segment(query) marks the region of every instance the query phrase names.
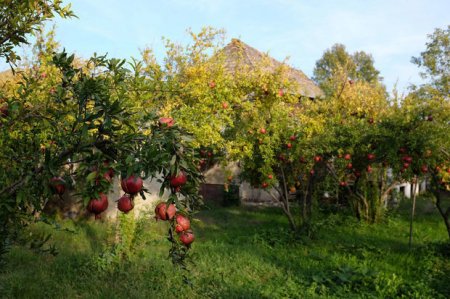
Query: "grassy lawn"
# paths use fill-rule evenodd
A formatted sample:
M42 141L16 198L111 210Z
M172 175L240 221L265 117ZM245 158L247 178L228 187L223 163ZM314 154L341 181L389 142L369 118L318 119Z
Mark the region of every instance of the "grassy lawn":
M183 282L183 271L175 269L167 258L170 243L165 239L166 223L149 220L150 216L137 223L135 229L139 237L129 241L133 248L127 259L120 261L120 248L113 246L115 238L114 225L103 223L62 221L62 227L73 231L56 230L45 224L39 224L30 228L29 232L35 234L52 233L52 241L60 251L57 256L36 253L25 246L14 246L8 256L8 263L0 272L0 297L5 298L446 298L450 297L450 246L445 243L448 238L442 221L434 210L416 215L413 250L408 250L408 208L403 206L398 212L390 214L383 223L372 225L360 223L350 217L322 213L315 222L312 238L294 238L288 229L287 222L280 210L273 208L216 208L203 211L197 215L198 220L194 225L197 239L193 246L193 264L189 264L191 286ZM418 211L426 204L420 201ZM131 223L127 230L133 231ZM134 236L131 232L124 235Z

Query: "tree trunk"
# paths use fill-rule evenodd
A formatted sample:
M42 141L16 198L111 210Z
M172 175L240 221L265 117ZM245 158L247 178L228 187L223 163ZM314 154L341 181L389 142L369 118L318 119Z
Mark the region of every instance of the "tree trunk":
M442 207L441 194L439 190L433 190L433 194L435 195L436 199L436 206L440 214L444 220L444 222L446 226L449 238L450 240L450 207L447 208L445 212L444 213L444 208Z

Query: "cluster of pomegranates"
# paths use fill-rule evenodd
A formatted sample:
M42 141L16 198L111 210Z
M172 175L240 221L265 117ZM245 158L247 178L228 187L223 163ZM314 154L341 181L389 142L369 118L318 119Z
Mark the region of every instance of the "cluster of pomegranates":
M174 204L168 204L165 202L161 202L156 206L155 211L155 219L158 220L168 221L172 221L175 228L176 233L178 233L179 238L180 242L187 246L191 244L195 240L195 236L190 228L190 222L189 218L182 214L183 213L178 212Z

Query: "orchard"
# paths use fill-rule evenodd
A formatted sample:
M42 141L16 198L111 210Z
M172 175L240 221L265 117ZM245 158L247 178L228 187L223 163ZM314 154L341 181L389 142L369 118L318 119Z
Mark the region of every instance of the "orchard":
M163 64L157 59L152 49L143 49L140 57L129 61L96 54L86 60L60 49L54 30L46 31L42 25L58 15L64 18L75 17L70 7L57 0L27 1L12 0L2 7L0 37L0 56L12 67L8 78L0 82L0 261L9 271L0 281L8 281L9 297L22 295L14 292L11 265L27 247L37 254L57 254L50 233L39 225L50 225L61 242L64 263L82 273L60 285L75 285L77 279L115 276L114 281L126 291L95 289L94 297L126 296L213 297L332 297L336 293L339 298L359 293L376 298L444 298L450 292L441 277L450 273L446 252L450 238L450 172L449 29L437 29L431 34L425 50L412 60L422 71L427 83L411 87L404 97L388 92L370 54L361 51L349 54L343 44L334 44L316 63L312 85L321 92L308 97L299 80L293 80L293 69L235 39L223 48L224 32L207 26L197 33L189 30L191 42L184 46L166 39ZM269 207L255 207L243 197L241 207L220 207L220 198L206 204L199 192L209 177L218 173L222 197L230 196L231 186L245 190L248 183L251 194L262 194L270 198ZM32 54L18 55L17 47L30 43L30 34L34 34ZM53 206L77 208L77 217L69 219ZM412 183L411 200L398 193L399 185ZM77 246L86 247L88 257L72 255ZM64 290L50 294L71 297L84 296ZM417 194L419 184L426 184L426 193ZM268 273L256 282L254 273ZM233 52L244 49L253 57ZM71 232L75 241L67 241Z

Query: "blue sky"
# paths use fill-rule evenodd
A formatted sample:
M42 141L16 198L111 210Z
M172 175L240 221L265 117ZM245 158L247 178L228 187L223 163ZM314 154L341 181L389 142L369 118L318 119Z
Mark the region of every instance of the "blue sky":
M411 56L416 56L425 49L428 34L432 33L436 27L443 28L450 24L450 0L314 0L163 0L159 1L149 0L72 0L72 8L80 19L56 20L57 38L66 49L88 58L93 52L104 53L108 52L110 56L126 58L139 56L139 50L147 46L153 47L158 58L163 57L164 51L161 40L162 35L176 42L185 43L189 41L186 31L188 27L198 32L202 26L211 26L225 29L227 38L237 37L252 46L264 52L268 51L274 58L281 60L290 56L290 64L304 71L308 76L312 76L315 63L322 55L324 51L335 43L343 43L350 52L362 50L372 54L375 60L375 65L381 73L389 90L398 81L399 90L403 90L411 83L420 83L418 67L410 63Z

